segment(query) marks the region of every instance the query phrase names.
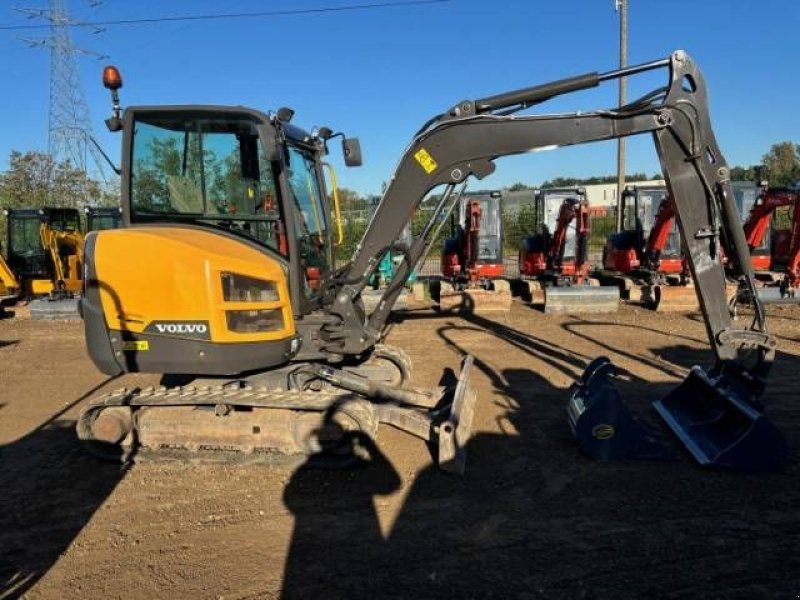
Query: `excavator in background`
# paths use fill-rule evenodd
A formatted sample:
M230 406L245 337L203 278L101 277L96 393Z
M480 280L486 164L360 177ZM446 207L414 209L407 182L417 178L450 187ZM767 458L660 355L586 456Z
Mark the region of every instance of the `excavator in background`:
M588 258L588 249L591 232L590 228L589 207L584 188L554 188L537 191L535 195L536 222L540 223L540 232L526 236L522 241L519 255L520 275L526 283L532 302L543 304L545 313L598 312L614 312L618 310L620 292L616 286L599 287L599 281L589 277L590 264Z
M766 283L757 290L761 301L765 303L791 303L800 302L797 291L800 280L800 190L793 188L771 188L764 181L756 199L750 206L749 214L743 226L746 241L751 253L751 261L757 276ZM769 229L775 211L786 206L791 209L792 217L791 225L787 233L782 235L789 241L784 246L785 259L781 261L773 259L770 250ZM783 263L783 272L777 272L773 269L779 262Z
M309 460L359 455L370 451L359 440L377 435L379 424L391 425L429 442L435 463L446 470L462 474L477 398L469 382L472 358L466 356L455 388L422 388L411 384L411 364L404 351L383 344L388 314L418 260L429 250L440 216L452 208L453 192L471 176L480 179L494 172L496 158L547 148L641 134L652 135L676 211L715 363L709 370L694 367L685 381L653 406L701 464L752 470L778 468L787 455L785 441L763 413L762 394L776 347L757 296L753 320L735 324L728 309L720 250L723 235L741 261L741 285L754 290L752 267L730 188L728 168L711 130L704 77L687 53L677 50L670 57L605 73L591 73L477 99L462 100L426 122L407 147L359 244L347 265L332 269L331 213L319 164L334 133L323 126L306 132L291 123L293 111L285 108L269 114L239 106L139 106L121 111L117 92L122 83L117 69L106 67L103 80L115 103L108 129L122 132L122 229L89 233L85 242L86 291L81 301L88 351L97 368L110 375L132 372L162 373L164 387L118 390L85 403L76 423L78 437L97 455L124 461L142 455L272 461L277 455L310 456ZM639 436L619 416L629 413L610 378L615 369L606 358L591 363L569 394L568 414L583 449L619 449ZM668 69L666 86L618 108L562 114L513 114L555 97L654 69ZM367 317L360 298L379 262L429 193L442 188L426 224L408 247L376 310ZM343 138L345 164L360 164L360 149L355 140ZM277 244L264 224L273 219L284 221L285 245ZM212 134L214 155L199 161L204 144ZM308 268L313 265L319 275L317 287L309 286ZM278 214L265 213L265 196L278 205ZM171 148L169 162L152 146Z
M370 285L377 290L385 287L388 282L392 279L397 266L403 259L402 253L396 250L390 250L382 257L377 269L370 279ZM376 210L381 197L375 197L368 200L367 221L371 220ZM403 230L399 240L400 244L408 245L411 241L411 228L409 223ZM408 284L413 283L416 279L416 273L412 272L408 280Z
M7 263L20 282L23 295L27 297L56 296L61 297L79 292L81 288L82 267L80 254L83 241L80 226L80 215L76 209L46 207L41 209L31 208L4 209L7 222Z
M608 237L603 253L602 268L597 274L602 283L618 285L623 298L657 310L668 311L696 310L698 306L695 292L691 284L690 273L681 249L680 236L676 223L675 206L666 186L627 186L623 192L622 215L623 230Z
M458 210L450 215L451 233L444 243L441 261L441 269L444 281L439 284L439 306L443 309L464 309L478 312L491 311L509 311L512 303L510 284L504 279L503 243L502 194L499 190L461 194L456 203Z
M381 259L377 268L370 278L369 283L372 289L365 289L362 296L366 313L371 313L377 306L382 294L381 290L393 279L395 271L404 258L401 249L409 244L412 239L410 222L402 231L397 245L388 250ZM369 198L367 206L367 221L371 220L378 206L380 197ZM398 310L408 308L410 303L408 292L402 292L395 305ZM409 276L406 287L413 285L416 280L416 272L412 272ZM424 287L422 289L419 300L424 302Z
M116 229L121 226L122 218L122 212L120 207L107 207L85 206L84 210L86 227L85 228L86 232L110 229Z

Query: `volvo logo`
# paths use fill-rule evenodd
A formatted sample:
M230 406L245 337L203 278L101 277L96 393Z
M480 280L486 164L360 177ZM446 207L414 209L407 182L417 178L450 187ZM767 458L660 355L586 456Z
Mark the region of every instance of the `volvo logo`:
M209 326L207 321L153 321L143 330L148 333L196 339L201 339L206 340L210 339L209 330Z

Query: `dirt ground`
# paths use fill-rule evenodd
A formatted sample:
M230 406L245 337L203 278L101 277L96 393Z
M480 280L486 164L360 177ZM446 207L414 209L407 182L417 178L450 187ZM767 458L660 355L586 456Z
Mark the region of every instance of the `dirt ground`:
M566 390L591 358L606 353L631 376L620 387L629 404L656 425L649 401L661 396L695 364L709 362L704 330L699 317L654 313L627 306L619 314L578 317L549 316L517 302L510 314L491 318L446 316L427 311L411 312L392 328L388 341L406 348L415 361L415 381L435 385L446 368L458 369L460 353L474 353L479 404L465 478L453 478L432 467L429 450L419 441L383 426L372 465L350 471L316 471L276 466L224 466L145 463L123 468L87 456L74 439L73 424L80 404L102 389L156 382L154 376L127 376L109 383L85 355L81 323L36 322L20 318L0 320L0 598L249 598L295 597L744 598L797 598L800 593L800 409L800 308L770 308L771 328L780 338L779 352L766 395L768 412L792 446L791 462L782 474L748 475L700 469L684 454L679 461L599 463L582 456L571 437L565 416Z

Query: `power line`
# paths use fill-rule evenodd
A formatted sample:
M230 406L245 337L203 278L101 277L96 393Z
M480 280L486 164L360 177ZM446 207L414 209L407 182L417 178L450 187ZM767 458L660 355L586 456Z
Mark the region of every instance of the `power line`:
M151 24L169 22L216 20L230 19L257 18L353 11L379 9L391 7L398 7L449 3L455 0L404 0L376 3L302 9L293 9L270 11L189 15L181 15L146 18L92 21L70 21L64 24L69 27L95 27ZM48 28L47 24L36 24L20 25L9 24L0 26L0 30L28 30Z

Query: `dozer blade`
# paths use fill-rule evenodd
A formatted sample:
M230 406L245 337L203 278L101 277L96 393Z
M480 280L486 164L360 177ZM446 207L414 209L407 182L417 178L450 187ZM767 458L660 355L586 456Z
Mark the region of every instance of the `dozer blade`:
M74 298L55 299L41 298L30 301L29 306L31 319L40 320L78 320L81 318L78 310L78 299Z
M794 289L787 290L779 286L767 286L757 288L758 297L762 304L796 304L800 303L800 294L797 294Z
M440 295L439 305L441 310L451 312L469 312L480 313L487 312L510 311L512 303L512 296L510 290L501 289L487 290L479 289L468 289L463 291Z
M669 427L700 464L752 472L774 471L782 466L788 456L788 448L785 441L773 423L743 398L747 393L747 382L735 374L711 375L695 365L686 380L663 399L655 402L653 406Z
M656 310L660 312L688 312L699 311L699 305L696 292L693 286L669 285L647 285L641 287L641 303L648 308Z
M649 459L671 459L673 455L646 426L636 419L622 400L610 377L616 373L616 369L607 357L600 357L590 363L578 381L572 386L570 399L567 408L568 417L571 428L582 450L592 458L599 460Z
M600 313L618 312L620 294L618 286L586 286L582 285L570 287L546 287L544 291L544 314Z

